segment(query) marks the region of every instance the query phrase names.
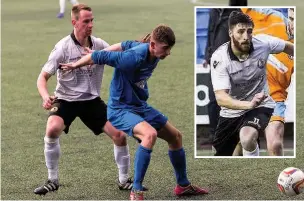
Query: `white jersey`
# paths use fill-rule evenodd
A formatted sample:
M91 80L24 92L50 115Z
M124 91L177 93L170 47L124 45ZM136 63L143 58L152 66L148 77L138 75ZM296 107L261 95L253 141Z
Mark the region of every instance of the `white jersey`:
M228 90L231 97L241 101L250 101L253 99L254 95L263 91L268 97L257 107L263 107L274 108L275 103L269 94L266 73L266 64L269 54L281 53L285 47L285 41L281 39L264 34L260 34L253 37L249 56L246 60L241 62L232 52L230 41L219 47L213 54L211 60L211 74L214 91L221 90ZM220 116L229 118L238 117L244 114L247 110L238 110L221 107Z
M73 33L61 40L56 44L42 70L52 75L57 74L57 84L55 92L55 96L61 99L68 101L77 101L90 100L100 96L100 92L102 81L104 69L104 65L97 65L95 64L90 67L88 66L84 66L75 70L64 72L58 68L60 67L59 63L64 63L75 62L80 59L85 51L83 47L79 43L76 39ZM90 47L93 50L102 50L110 45L101 39L92 36L89 37Z

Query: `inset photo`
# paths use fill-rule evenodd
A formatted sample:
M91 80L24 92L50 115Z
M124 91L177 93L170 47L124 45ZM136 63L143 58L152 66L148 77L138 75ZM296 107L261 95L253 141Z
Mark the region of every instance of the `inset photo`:
M289 7L195 7L195 122L195 158L216 158L221 157L244 158L296 158L295 112L296 108L295 85L295 57L295 15L296 9L293 5Z

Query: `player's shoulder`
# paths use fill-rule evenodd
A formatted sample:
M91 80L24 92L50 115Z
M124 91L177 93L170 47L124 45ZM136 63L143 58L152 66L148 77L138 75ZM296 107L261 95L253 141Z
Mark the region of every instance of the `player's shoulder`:
M215 58L223 60L226 60L229 56L228 50L229 44L229 42L227 42L223 44L216 49L212 55L211 59L212 58Z
M70 44L71 39L72 40L69 34L68 36L66 36L57 42L55 46L58 47L63 47L67 45L69 42Z
M96 48L94 49L103 49L109 46L109 45L106 41L102 39L91 35L91 39L94 46L95 44Z
M229 49L229 42L227 42L217 48L217 50L212 54L211 61L210 66L211 64L212 69L218 68L220 65L222 69L223 68L227 67L230 61L229 56L228 47Z
M271 35L265 34L264 34L260 33L262 34L258 34L254 36L253 35L252 42L255 48L258 47L269 47L269 44L273 43L271 42L276 42L280 40L281 42L281 39L277 37Z

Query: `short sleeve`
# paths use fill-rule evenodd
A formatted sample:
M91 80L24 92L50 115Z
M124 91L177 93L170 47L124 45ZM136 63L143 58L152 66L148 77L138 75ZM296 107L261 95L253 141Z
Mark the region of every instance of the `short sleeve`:
M222 59L221 55L217 52L218 53L213 54L211 58L210 65L211 71L211 75L212 83L214 91L228 89L228 90L231 89L230 77L229 76L226 62Z
M283 52L283 51L285 47L286 42L282 39L265 34L259 34L255 36L260 40L266 42L270 50L270 54L275 54Z
M56 45L50 54L48 60L44 65L42 69L46 72L52 75L54 75L59 67L59 63L62 63L64 60L64 54L62 48L63 47L57 46Z
M96 46L95 50L102 50L110 46L107 42L99 38L97 38L95 42L96 44Z

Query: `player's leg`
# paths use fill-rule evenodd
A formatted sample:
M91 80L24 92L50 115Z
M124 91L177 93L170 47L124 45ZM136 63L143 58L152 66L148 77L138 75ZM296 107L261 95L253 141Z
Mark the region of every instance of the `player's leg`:
M174 190L175 195L179 196L188 195L193 195L206 194L209 192L206 190L191 184L188 179L187 177L186 164L186 155L184 149L182 145L182 136L181 132L177 129L169 122L168 122L166 117L162 116L154 117L156 118L163 118L163 122L164 121L166 121L165 125L158 131L158 137L168 142L169 150L168 152L171 163L172 164L174 169L177 182L177 185ZM157 119L156 122L161 122L162 120Z
M57 18L63 18L64 16L65 9L65 5L66 1L65 3L66 0L59 0L59 4L60 10L58 14L57 13Z
M133 136L140 141L140 143L137 149L135 154L134 167L134 183L132 191L134 192L130 196L131 200L135 197L132 195L134 195L138 196L136 193L142 194L141 191L143 191L143 187L142 183L144 179L147 170L150 162L152 150L157 138L157 131L148 123L139 117L136 121L140 122L136 124L133 129ZM139 199L141 196L139 195Z
M131 190L133 186L133 182L129 176L130 166L130 160L129 147L127 144L127 140L124 132L117 130L109 121L104 125L103 130L113 141L114 145L114 157L119 171L117 184L118 184L120 190Z
M44 139L44 151L46 166L48 170L48 179L45 184L35 189L34 192L35 194L44 195L48 192L58 190L59 186L58 177L58 166L60 154L60 150L59 137L63 130L67 133L70 123L76 118L75 114L71 111L69 103L67 103L61 100L56 100L49 112L49 117L47 121L46 132Z
M244 117L243 124L241 127L240 132L240 141L243 148L243 156L259 156L259 148L258 141L259 133L262 133L265 129L269 122L269 120L273 111L273 109L262 107L258 108L256 108L246 113Z
M240 117L229 118L223 117L220 116L219 119L218 124L215 131L215 134L213 142L213 146L216 151L215 156L232 156L235 148L236 147L238 142L239 142L239 130L242 124L242 116Z
M257 140L259 136L258 130L256 128L249 126L245 126L241 128L240 133L240 141L243 148L243 156L259 156L259 149L258 145Z
M269 155L274 156L283 156L283 144L284 128L285 116L284 114L286 109L286 105L282 102L277 102L272 116L268 125L265 130L265 134L267 143L267 147Z
M233 152L232 156L243 156L243 152L241 143L239 142L236 146Z
M130 190L132 187L132 180L129 178L130 162L129 148L127 144L127 140L124 132L121 131L112 126L112 125L107 119L107 106L102 99L98 97L98 98L84 102L82 104L82 108L81 112L79 116L83 123L91 130L92 130L95 135L98 135L104 132L111 138L114 144L114 157L119 171L118 181L118 185L120 189L125 190Z
M72 5L74 5L78 4L78 1L76 0L69 0Z

